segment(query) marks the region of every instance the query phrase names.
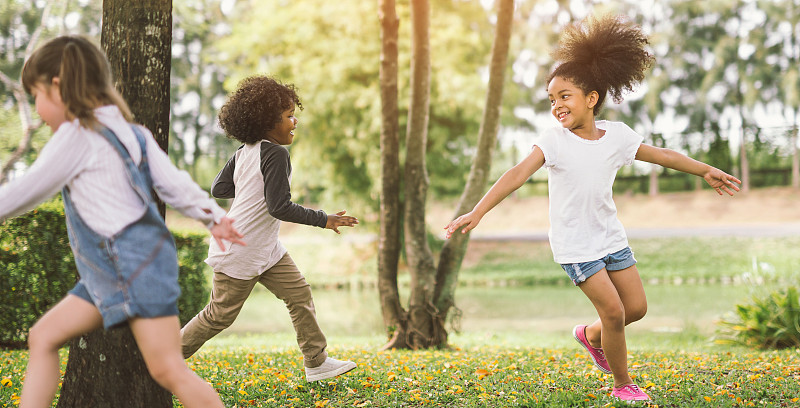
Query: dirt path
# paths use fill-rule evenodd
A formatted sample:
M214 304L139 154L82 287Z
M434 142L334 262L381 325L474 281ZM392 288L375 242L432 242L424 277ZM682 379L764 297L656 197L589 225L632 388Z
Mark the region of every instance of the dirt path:
M630 237L680 236L693 235L728 235L769 236L800 235L800 191L784 188L753 189L748 194L738 194L734 197L720 196L709 189L696 192L662 194L654 198L644 195L621 195L615 197L619 215ZM472 239L491 239L501 237L525 239L546 239L548 224L548 197L531 197L527 198L508 198L487 214L472 235ZM443 228L453 216L454 203L434 204L429 211L429 224L436 230Z

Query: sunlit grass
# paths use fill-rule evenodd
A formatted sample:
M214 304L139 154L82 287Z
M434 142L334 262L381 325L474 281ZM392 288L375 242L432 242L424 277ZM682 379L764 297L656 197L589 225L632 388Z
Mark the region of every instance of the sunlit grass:
M264 336L209 346L187 361L194 371L216 388L227 407L559 407L575 406L598 407L621 405L609 397L612 378L593 368L585 354L576 346L551 348L486 345L457 345L449 350L399 351L378 352L376 347L380 339L373 337L341 341L329 351L333 357L349 359L357 363L357 369L340 377L316 383L307 383L303 375L301 354L285 335L270 339ZM647 351L636 349L630 351L629 363L632 376L653 398L652 407L766 407L797 406L800 400L800 352L796 350L776 352L753 352L743 349L720 348L713 352L678 350ZM0 366L0 407L13 407L20 388L27 353L23 351L3 351Z

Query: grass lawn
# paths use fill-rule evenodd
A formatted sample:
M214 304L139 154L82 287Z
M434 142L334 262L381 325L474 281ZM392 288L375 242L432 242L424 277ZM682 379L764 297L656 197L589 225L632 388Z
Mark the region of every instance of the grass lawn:
M584 351L567 334L577 315L583 316L577 299L570 307L563 306L566 298L560 289L534 292L554 309L526 309L515 297L530 297L536 287L568 288L568 278L554 262L547 243L481 243L472 241L460 273L460 293L473 295L459 299L464 311L481 323L471 327L465 318L465 332L450 335L451 350L378 352L385 339L374 330L338 332L328 336L331 357L354 360L359 368L336 379L310 384L305 381L300 354L291 331L253 335L219 335L187 362L194 371L217 389L227 407L600 407L625 406L609 397L613 380L593 367ZM796 283L800 265L800 236L775 238L682 238L631 240L654 309L628 330L629 366L633 379L653 397L652 403L637 406L666 407L800 407L800 350L760 351L709 343L709 304L736 300L725 296L738 290L720 290L723 284L737 284L757 293L788 283ZM329 291L326 299L321 288L363 287L376 303L376 241L349 229L341 235L308 227L287 226L283 242L319 296L318 309L324 323L345 319L341 308L353 308L354 291ZM733 217L755 223L798 219L797 192L772 190L738 197L737 201L710 201L711 193L665 195L650 202L639 196L621 197L618 203L627 227L669 225L709 225L719 218ZM17 406L27 358L27 352L0 350L0 408ZM263 326L263 316L289 318L273 298L253 299L254 324ZM547 220L498 219L496 223L487 218L485 228L545 224ZM495 304L513 302L514 311L503 309L503 317L479 315L489 300ZM659 306L674 288L686 288L678 299L682 307ZM494 297L486 287L515 286L515 291ZM370 321L366 312L358 311L352 323L362 329ZM538 321L538 314L552 319L568 313L563 328L548 320ZM448 204L434 224L443 226L453 209ZM522 209L495 212L495 217L528 213ZM535 214L546 213L546 202L539 202ZM516 330L511 320L534 331ZM408 281L408 274L401 269L401 286ZM66 364L67 350L62 348L62 371ZM474 292L487 292L490 299L480 299ZM766 206L765 201L777 197L783 200ZM530 202L519 201L521 208L532 207ZM702 327L683 322L705 321ZM375 306L370 313L380 314Z
M311 384L304 381L302 359L289 334L253 337L225 337L209 345L188 361L191 368L216 388L227 407L598 407L625 406L609 397L612 377L594 369L585 353L577 347L544 348L486 344L483 338L459 336L452 350L402 351L378 352L381 337L335 338L336 345L329 350L331 356L354 360L359 368L336 379ZM653 397L652 407L783 407L800 405L800 350L761 352L732 348L718 348L714 351L671 350L656 348L649 350L632 348L629 352L630 371L635 381ZM17 401L26 359L25 351L3 351L0 369L0 407L13 407Z

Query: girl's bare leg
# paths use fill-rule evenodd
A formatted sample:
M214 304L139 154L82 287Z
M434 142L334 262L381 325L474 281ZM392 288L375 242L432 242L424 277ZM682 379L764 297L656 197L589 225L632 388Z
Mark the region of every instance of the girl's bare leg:
M50 407L58 386L60 375L59 357L58 352L65 342L77 336L89 332L102 326L102 316L94 305L77 296L69 294L47 312L34 324L29 333L29 359L21 395L20 408L39 408Z
M214 389L187 367L181 352L180 334L180 325L177 316L167 316L155 318L136 318L129 321L135 339L150 373L153 379L176 396L186 408L202 408L216 407L223 408L222 402Z
M616 288L625 310L625 325L628 325L643 318L647 311L647 302L645 293L636 265L619 271L608 272L609 277ZM586 328L586 338L593 347L601 347L601 321L599 319Z
M601 337L604 353L614 377L614 387L618 387L632 383L627 366L627 349L625 335L625 308L615 287L606 270L602 268L601 272L594 274L578 286L585 293L596 309L600 318L601 326Z

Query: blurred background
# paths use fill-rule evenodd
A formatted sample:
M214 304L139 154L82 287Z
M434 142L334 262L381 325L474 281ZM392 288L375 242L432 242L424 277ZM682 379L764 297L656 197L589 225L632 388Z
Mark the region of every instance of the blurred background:
M527 154L540 131L557 124L550 116L544 81L553 64L550 54L564 25L591 15L624 14L643 26L657 61L643 84L620 104L608 103L601 118L623 121L644 136L647 143L678 150L742 178L748 192L736 201L716 201L709 190L701 191L701 179L639 164L621 170L615 187L621 219L629 229L687 227L680 237L704 235L694 228L748 224L784 227L777 233L765 233L771 241L739 240L741 258L699 278L714 283L697 293L660 284L675 283L668 267L651 276L654 307L643 330L660 333L709 332L706 325L748 293L745 285L720 286L725 279L763 274L778 263L786 274L798 270L791 252L771 253L762 242L779 248L785 237L799 235L798 123L800 119L800 0L636 0L622 1L554 0L517 0L500 128L490 182ZM344 209L362 219L361 225L338 236L303 226L285 225L282 233L289 251L317 290L320 318L341 335L382 333L377 292L375 286L379 179L380 100L378 78L381 45L377 0L173 0L173 27L169 156L206 189L238 144L222 134L215 117L226 96L246 75L267 74L297 86L303 105L292 150L294 201L330 212ZM539 172L487 221L471 242L461 279L471 286L458 292L463 328L468 332L520 331L568 331L576 319L592 319L592 306L565 282L540 235L547 230L546 172ZM493 0L431 0L431 104L428 143L429 203L433 248L441 228L450 218L469 171L485 99L496 9ZM0 7L0 182L25 171L51 135L32 110L32 98L13 90L31 45L64 33L81 33L99 40L102 14L101 2L88 0L6 0ZM231 333L289 331L288 316L270 310L284 305L258 290ZM396 2L400 19L399 80L401 145L407 116L410 34L408 1ZM685 250L719 248L713 237L702 241L641 241L655 255L671 244ZM519 277L538 273L533 259L562 279L561 284L532 289L542 281L522 282ZM489 239L505 235L503 242L523 242L512 255L521 259L516 266L491 262L497 257L511 258ZM170 211L167 218L172 228L203 229ZM561 301L568 292L576 307L543 308ZM263 316L285 316L275 327L264 323ZM696 299L713 300L708 307L691 303ZM678 268L696 268L690 261L683 261ZM499 269L512 277L493 275Z

